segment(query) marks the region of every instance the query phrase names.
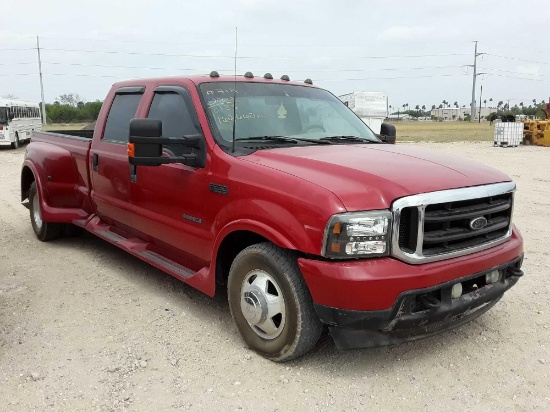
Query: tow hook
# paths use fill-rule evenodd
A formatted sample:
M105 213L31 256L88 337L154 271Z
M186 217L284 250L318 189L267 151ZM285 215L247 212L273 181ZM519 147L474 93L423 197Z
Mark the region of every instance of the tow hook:
M513 276L520 277L524 275L524 273L521 269L513 267L509 267L507 270L510 275Z
M427 307L432 308L436 308L440 307L441 303L442 302L438 299L434 297L427 294L420 296L420 301Z

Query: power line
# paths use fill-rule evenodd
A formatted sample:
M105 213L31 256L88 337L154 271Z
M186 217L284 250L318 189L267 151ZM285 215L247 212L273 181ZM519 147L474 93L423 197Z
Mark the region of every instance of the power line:
M382 77L362 78L334 79L316 79L316 81L349 81L372 80L383 80L406 79L432 78L435 77L443 77L464 76L468 74L449 74L433 75L411 76ZM88 77L118 78L127 78L127 76L99 75L90 74L72 73L50 73L44 72L43 75L48 76L65 76ZM9 74L0 74L0 76L4 77L11 76L33 76L38 74L36 73L13 73ZM296 81L302 81L301 79Z
M309 60L313 58L320 60L339 60L362 59L383 59L406 58L448 57L455 56L465 56L468 54L458 53L451 53L449 54L435 54L413 55L400 55L378 56L357 56L341 57L319 56L297 56L293 57L289 56L239 56L239 59L252 59L275 60L294 60L307 59ZM149 53L128 51L112 50L69 49L60 48L40 48L43 50L69 52L92 53L117 54L139 55L150 56L178 57L201 58L229 58L233 59L233 56L221 55L206 55L184 54L160 53Z
M515 74L527 76L544 77L550 77L545 75L539 74L533 74L522 72L509 71L497 69L487 68L480 68L480 70L484 70L500 72L502 73Z
M31 47L33 48L1 48L0 51L19 51L32 50L36 50L36 47Z
M406 79L416 79L423 78L444 77L465 76L469 76L469 74L460 73L458 74L449 74L433 75L411 76L384 77L362 78L335 79L314 79L318 82L322 81L324 82L333 81L351 81L374 80L383 80Z
M515 57L505 56L489 53L485 53L485 55L511 60L520 61L538 64L549 65L550 65L550 63L546 62L537 61L533 60L525 59Z
M111 39L91 38L79 38L73 37L69 38L59 37L46 37L40 36L41 39L56 40L71 40L88 41L95 42L93 41L106 42L132 43L141 44L155 44L178 45L190 45L194 46L215 45L225 45L229 46L233 44L229 43L207 43L185 42L171 42L161 41L139 40Z
M416 67L394 68L362 69L322 69L300 70L289 70L289 72L298 73L305 73L322 72L327 73L350 72L366 72L389 71L397 71L420 70L436 69L459 68L464 67L461 65L450 65L446 66L434 66ZM84 67L118 68L135 69L165 70L188 71L209 71L213 68L191 68L169 67L139 66L115 65L94 64L80 63L50 62L43 62L43 64L54 65L60 65ZM234 69L216 69L220 72L229 72ZM257 72L261 72L262 70L251 69L250 71ZM24 65L28 63L20 63ZM4 64L9 66L9 63Z
M550 80L538 79L529 78L512 76L497 74L491 73L487 73L485 74L489 76L500 77L504 78L517 79L531 81L546 82L550 82Z
M55 51L69 52L90 53L116 54L140 55L147 56L153 56L176 57L201 58L234 58L231 56L227 56L219 55L218 56L208 55L179 54L159 53L150 53L136 52L126 51L104 50L96 50L74 49L46 48L42 48L42 50Z
M36 64L36 62L14 62L12 63L0 63L0 66L19 65L27 65Z
M43 39L58 40L78 40L94 42L94 41L105 42L135 43L138 44L155 44L178 45L190 45L194 46L211 45L232 46L234 43L208 43L186 42L171 42L161 41L139 40L115 39L91 38L79 38L73 37L69 38L65 37L49 37L39 36ZM276 43L247 43L243 42L242 47L252 47L256 46L267 47L365 47L364 43L348 44L324 44L320 43L308 44L300 44L294 43L290 44ZM462 40L464 41L437 41L415 42L402 42L397 44L413 45L416 44L460 44L471 43L468 41Z
M59 73L43 73L44 76L66 76L89 77L94 77L113 78L117 78L126 79L129 77L127 76L120 76L104 75L82 74ZM0 77L21 76L38 76L38 73L12 73L8 74L0 74Z

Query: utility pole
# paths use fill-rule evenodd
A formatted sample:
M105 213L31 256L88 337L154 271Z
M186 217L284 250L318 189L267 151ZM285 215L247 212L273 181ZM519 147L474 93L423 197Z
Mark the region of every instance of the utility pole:
M44 93L43 80L41 64L41 58L40 51L39 38L38 36L36 37L37 41L38 65L39 69L40 84L41 90L41 95L42 117L42 121L43 125L47 125L46 114L45 106Z
M472 96L471 105L470 122L473 122L475 117L476 107L475 90L476 86L477 70L477 59L478 55L477 50L478 41L474 41L475 45L474 58L473 71L473 75Z
M482 94L483 86L481 85L480 97L479 102L479 106L478 123L481 123L481 110L482 98Z

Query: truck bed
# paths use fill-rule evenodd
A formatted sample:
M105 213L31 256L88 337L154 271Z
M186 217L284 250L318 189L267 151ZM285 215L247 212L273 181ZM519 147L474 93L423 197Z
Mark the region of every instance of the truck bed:
M68 134L73 133L86 134L94 131L82 130L75 131L69 130L62 133L39 131L32 132L31 143L27 148L27 157L41 165L47 165L47 167L38 171L38 178L43 187L49 189L50 196L47 200L49 205L55 208L77 208L90 213L90 204L89 200L90 188L89 160L88 158L92 140L88 137Z
M48 133L57 134L67 136L80 137L88 139L92 139L93 137L94 130L49 130Z

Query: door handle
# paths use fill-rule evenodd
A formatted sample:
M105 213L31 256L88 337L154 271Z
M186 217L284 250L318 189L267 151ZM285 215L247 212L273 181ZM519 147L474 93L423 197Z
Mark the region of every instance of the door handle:
M93 154L93 171L98 172L98 167L99 159L98 154Z

